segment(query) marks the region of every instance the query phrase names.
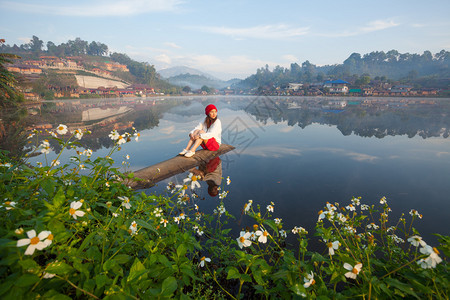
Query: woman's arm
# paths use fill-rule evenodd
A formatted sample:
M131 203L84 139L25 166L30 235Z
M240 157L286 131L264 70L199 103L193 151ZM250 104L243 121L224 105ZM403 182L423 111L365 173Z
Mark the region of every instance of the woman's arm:
M193 131L199 130L203 130L203 126L204 126L202 122L200 122L191 132L190 130L189 136L190 136L195 132Z

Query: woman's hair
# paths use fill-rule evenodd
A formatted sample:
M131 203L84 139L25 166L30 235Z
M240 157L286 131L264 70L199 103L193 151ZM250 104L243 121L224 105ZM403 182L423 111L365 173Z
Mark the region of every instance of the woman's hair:
M207 128L208 130L213 123L214 125L214 123L217 119L218 118L217 115L215 119L212 119L209 115L205 118L205 122L207 126Z

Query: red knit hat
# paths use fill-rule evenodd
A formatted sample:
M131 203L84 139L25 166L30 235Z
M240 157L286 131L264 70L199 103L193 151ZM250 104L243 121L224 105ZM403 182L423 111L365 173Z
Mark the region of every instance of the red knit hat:
M206 106L205 110L205 114L208 115L209 115L209 112L214 109L217 111L217 109L215 105L211 104L207 105L209 106Z

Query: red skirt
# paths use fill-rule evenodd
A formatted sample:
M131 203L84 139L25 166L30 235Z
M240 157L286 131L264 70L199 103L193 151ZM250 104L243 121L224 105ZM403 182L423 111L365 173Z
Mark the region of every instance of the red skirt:
M216 140L214 139L216 138L210 138L206 143L202 143L201 146L204 150L205 149L212 151L216 151L218 150L220 146Z

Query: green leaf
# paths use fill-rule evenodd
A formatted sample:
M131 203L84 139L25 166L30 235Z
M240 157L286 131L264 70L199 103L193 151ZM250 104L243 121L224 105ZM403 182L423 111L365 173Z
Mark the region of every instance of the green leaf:
M26 287L34 284L40 280L40 279L37 275L31 274L25 274L18 278L18 280L13 284L19 287Z
M267 225L278 235L278 229L276 223L275 224L274 220L268 219L269 220L264 220L264 222L263 223Z
M51 290L47 292L42 296L42 299L49 300L71 300L72 298L63 294L59 293L58 292L54 290Z
M22 267L24 270L37 269L39 268L38 264L33 260L31 259L26 259L18 262Z
M73 269L71 266L63 262L53 262L47 266L46 271L48 273L63 275L71 272Z
M55 187L55 183L51 178L47 178L43 180L38 184L44 189L44 190L48 195L52 195L54 191Z
M227 272L227 280L230 279L240 279L241 275L238 270L234 267L228 267L226 268Z
M259 270L252 272L253 277L258 284L262 286L266 285L265 284L264 280L262 278L262 272Z
M138 219L134 221L138 224L138 225L143 227L144 228L148 229L158 234L158 233L154 228L153 226L146 222L142 220Z
M184 244L180 244L177 249L177 254L178 258L185 256L187 252L186 246Z
M103 265L103 269L104 271L108 271L115 267L116 266L118 266L117 262L115 260L109 259L111 260L107 260Z
M296 295L304 297L306 293L306 290L302 284L296 283L290 287L290 290L296 294Z
M101 288L107 283L108 279L108 277L104 274L99 274L95 277L96 287L96 288L100 289Z
M55 208L59 208L60 207L66 202L66 198L64 192L60 189L53 198L53 204Z
M88 244L94 237L97 233L96 231L93 231L85 238L83 242L78 249L76 253L77 256L80 255L80 254Z
M140 262L138 258L135 258L135 260L132 266L131 266L129 275L127 279L127 282L129 282L137 278L139 278L139 280L143 280L147 278L147 274L148 270L146 270L145 266Z
M119 264L123 264L128 262L131 258L131 256L124 254L119 254L114 257L114 260Z
M48 224L48 229L55 235L61 232L65 231L65 229L64 224L56 219L51 219Z
M173 292L177 289L178 285L176 279L173 277L169 277L165 279L162 284L162 289L160 295L164 297L168 297L173 294Z
M399 281L399 280L392 278L386 278L385 281L387 283L393 287L403 292L415 297L415 298L420 299L409 284L404 283ZM394 291L395 293L398 291Z

